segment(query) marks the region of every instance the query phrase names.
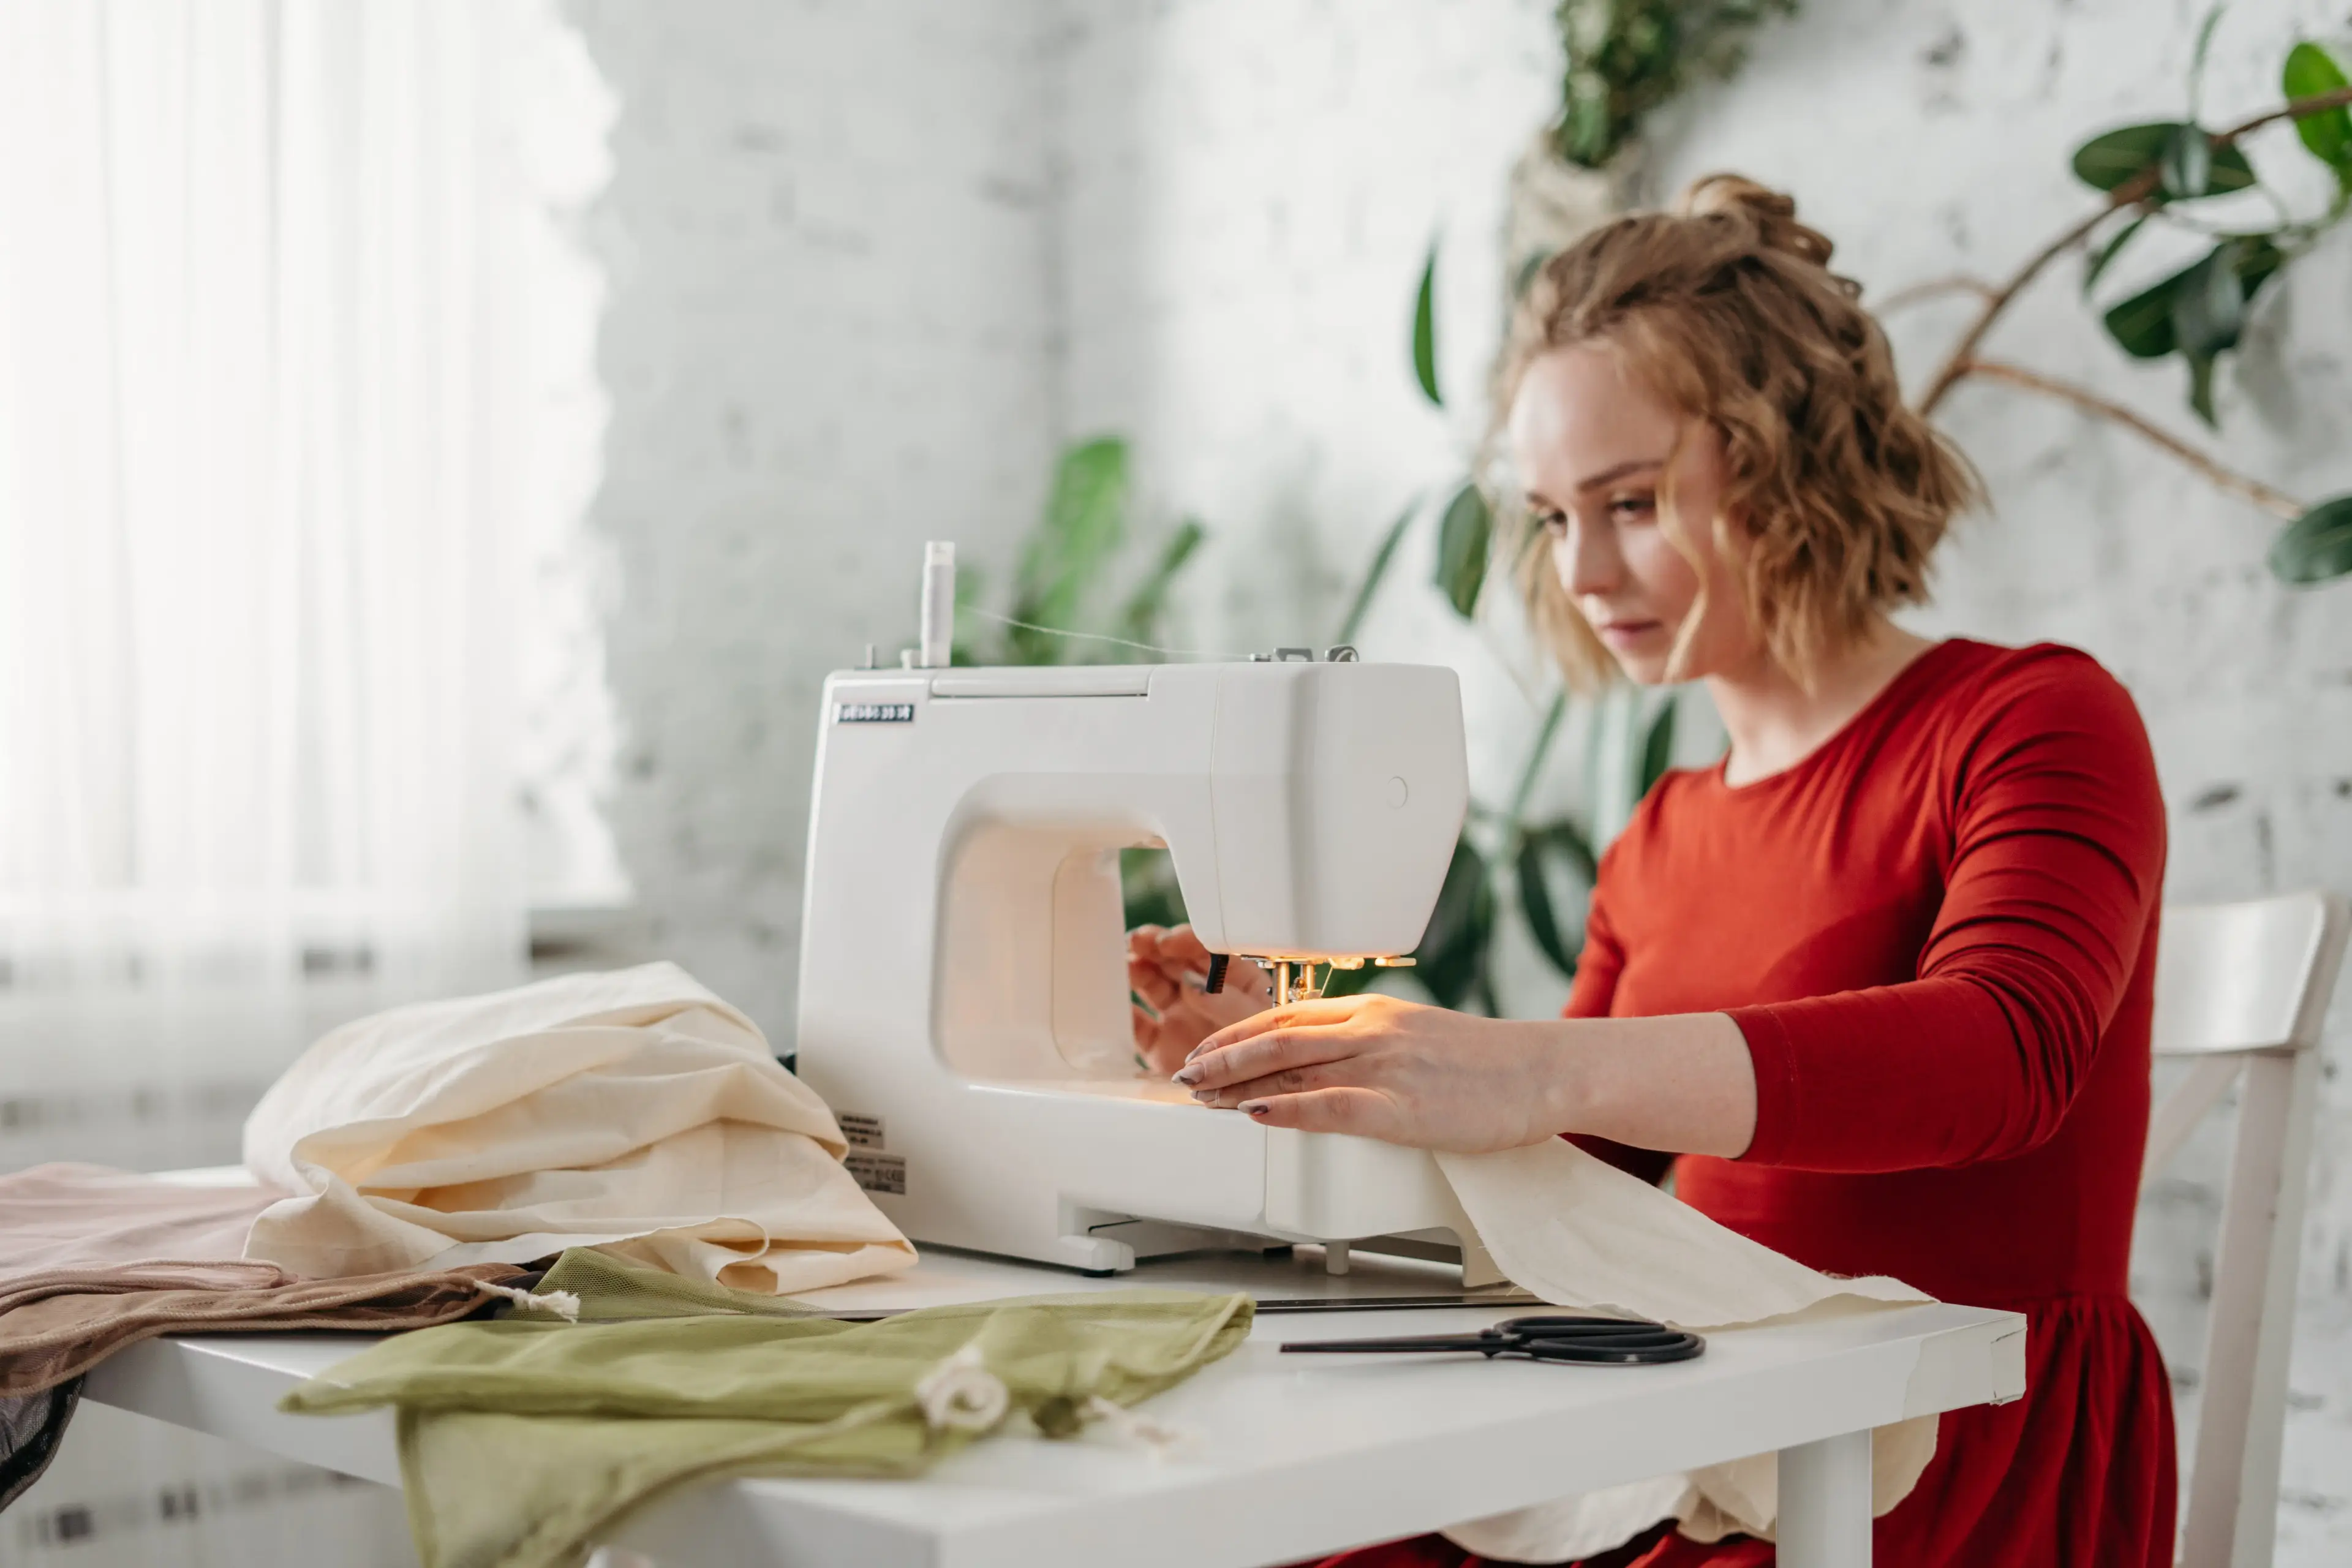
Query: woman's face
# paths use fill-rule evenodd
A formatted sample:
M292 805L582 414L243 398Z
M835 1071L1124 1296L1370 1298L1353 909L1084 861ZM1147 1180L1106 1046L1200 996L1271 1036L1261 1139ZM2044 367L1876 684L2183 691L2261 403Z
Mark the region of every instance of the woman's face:
M1530 509L1546 531L1553 565L1567 594L1631 679L1647 685L1664 682L1678 637L1707 591L1675 680L1728 672L1751 661L1761 649L1748 622L1734 563L1718 558L1714 525L1725 483L1722 436L1709 424L1687 421L1622 371L1619 356L1602 345L1580 344L1548 352L1534 361L1519 384L1507 433ZM1658 492L1670 459L1679 531L1690 558L1669 541L1660 526Z

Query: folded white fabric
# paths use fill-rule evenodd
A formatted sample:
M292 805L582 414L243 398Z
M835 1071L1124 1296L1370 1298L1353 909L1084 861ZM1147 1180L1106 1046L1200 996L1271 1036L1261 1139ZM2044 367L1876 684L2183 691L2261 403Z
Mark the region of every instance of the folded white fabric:
M488 1261L525 1261L573 1246L595 1246L642 1263L737 1288L789 1294L908 1268L915 1251L844 1170L845 1140L824 1101L778 1063L757 1026L673 964L656 963L621 971L565 976L489 995L408 1006L347 1024L320 1038L271 1087L245 1126L244 1163L259 1180L297 1194L263 1212L253 1226L245 1254L311 1278Z
M1646 1318L1693 1331L1720 1330L1926 1302L1932 1299L1890 1278L1839 1279L1822 1274L1725 1227L1684 1203L1556 1138L1535 1146L1487 1155L1439 1154L1440 1164L1483 1243L1507 1278L1554 1306ZM1560 1563L1612 1548L1663 1520L1675 1519L1681 1532L1706 1542L1739 1532L1771 1540L1777 1519L1777 1456L1767 1454L1452 1526L1443 1533L1469 1551L1501 1561ZM1937 1420L1927 1415L1877 1429L1873 1436L1873 1513L1882 1516L1909 1494L1935 1451Z

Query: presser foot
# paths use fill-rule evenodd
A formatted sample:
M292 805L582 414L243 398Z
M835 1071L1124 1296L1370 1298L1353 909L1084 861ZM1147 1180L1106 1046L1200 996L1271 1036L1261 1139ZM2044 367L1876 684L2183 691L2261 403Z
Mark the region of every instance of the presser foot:
M1278 1006L1293 1002L1318 998L1328 989L1335 972L1360 970L1368 964L1380 968L1413 967L1415 961L1411 955L1391 954L1347 956L1328 959L1241 954L1267 971L1272 984L1271 1005ZM1209 987L1213 990L1221 988L1223 971L1215 973L1221 985Z

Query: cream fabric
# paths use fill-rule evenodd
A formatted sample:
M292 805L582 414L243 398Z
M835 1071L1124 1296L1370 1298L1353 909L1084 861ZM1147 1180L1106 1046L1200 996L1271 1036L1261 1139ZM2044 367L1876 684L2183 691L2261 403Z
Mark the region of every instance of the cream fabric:
M1656 1188L1558 1140L1488 1156L1438 1155L1439 1162L1467 1216L1501 1270L1518 1285L1554 1305L1649 1319L1699 1331L1919 1304L1932 1299L1890 1278L1843 1279L1822 1274L1731 1231ZM1444 1533L1471 1552L1508 1562L1557 1563L1604 1551L1669 1517L1694 1540L1714 1541L1738 1531L1770 1540L1777 1517L1777 1456L1767 1454L1455 1525ZM1927 1415L1875 1430L1873 1444L1874 1514L1884 1515L1909 1493L1935 1452L1937 1418Z
M535 1258L574 1246L598 1246L634 1261L738 1289L794 1293L907 1268L915 1251L843 1169L844 1139L824 1102L775 1060L758 1027L674 965L657 963L618 972L565 976L493 994L405 1007L348 1024L320 1038L274 1085L246 1123L244 1161L258 1180L293 1193L256 1219L244 1254L312 1278Z

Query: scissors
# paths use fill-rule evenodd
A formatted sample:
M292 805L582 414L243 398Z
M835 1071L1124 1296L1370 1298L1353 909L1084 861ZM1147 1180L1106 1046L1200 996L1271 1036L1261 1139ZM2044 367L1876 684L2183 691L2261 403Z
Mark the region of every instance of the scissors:
M1703 1353L1706 1342L1699 1336L1645 1321L1570 1316L1532 1316L1507 1320L1475 1333L1285 1342L1281 1352L1475 1352L1489 1358L1505 1356L1552 1362L1623 1365L1668 1363L1695 1358Z

